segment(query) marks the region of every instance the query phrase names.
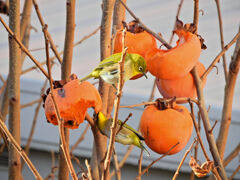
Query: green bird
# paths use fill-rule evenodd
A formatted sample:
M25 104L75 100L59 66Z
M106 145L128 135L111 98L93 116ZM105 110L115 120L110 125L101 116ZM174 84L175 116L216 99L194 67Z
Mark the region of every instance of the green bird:
M121 59L122 53L116 53L107 58L100 62L96 68L88 75L80 80L80 82L84 81L88 79L93 78L97 79L101 77L104 81L108 83L113 85L118 82L119 76L119 71L118 69L119 63L118 63ZM146 63L144 59L141 55L137 54L133 54L127 53L125 58L124 69L124 81L126 81L137 75L142 74L147 78L146 74Z
M125 145L129 145L132 144L138 147L146 152L147 156L150 156L149 152L147 150L143 145L141 141L145 139L140 135L140 133L125 123L124 123L120 120L118 120L116 131L117 133L115 137L115 141ZM102 112L99 112L97 115L97 120L96 122L99 129L102 134L108 137L110 137L110 129L112 125L113 120L112 118L108 119L106 117Z

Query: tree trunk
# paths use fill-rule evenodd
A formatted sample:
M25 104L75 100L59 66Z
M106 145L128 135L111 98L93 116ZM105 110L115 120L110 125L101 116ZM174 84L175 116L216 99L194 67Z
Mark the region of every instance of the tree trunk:
M20 49L18 45L13 38L9 38L9 58L10 56L9 65L9 89L8 93L9 97L9 128L11 133L19 145L20 143L20 84L21 62L21 53ZM9 26L10 28L17 37L20 38L20 0L10 0L9 3ZM12 145L9 145L9 180L18 180L21 176L21 165L20 156L18 152L16 151Z
M66 15L66 23L65 42L64 47L63 60L61 68L61 79L64 80L68 80L71 74L72 63L72 59L74 43L75 22L75 0L67 0L66 3L67 14ZM58 179L61 180L68 180L69 178L69 171L64 154L63 153L61 146L59 148L59 170ZM69 129L65 128L64 127L64 131L65 141L68 147L66 148L69 148Z

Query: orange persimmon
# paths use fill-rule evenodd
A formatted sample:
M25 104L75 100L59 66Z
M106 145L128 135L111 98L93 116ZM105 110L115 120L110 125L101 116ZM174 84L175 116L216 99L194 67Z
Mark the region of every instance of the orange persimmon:
M197 95L195 84L195 83L192 75L190 71L189 73L182 77L173 79L158 79L156 80L156 84L158 88L159 91L164 98L179 97L186 97L195 98ZM205 71L205 68L203 64L199 62L197 62L196 66L198 74L199 74L200 77ZM206 78L204 78L203 81L202 86L204 87L206 82Z
M151 54L155 54L149 58L146 59L147 64L147 68L150 73L160 79L173 79L177 78L182 77L188 73L194 66L197 62L199 58L201 51L201 44L200 40L197 35L194 34L183 28L179 28L174 31L178 35L179 39L176 46L171 49L167 50L163 50L161 49L155 48L155 53L151 52Z
M127 28L125 39L125 46L128 47L127 53L135 53L140 55L144 57L145 59L145 56L146 52L152 49L157 48L157 45L156 40L152 35L145 31L139 26L137 22L133 21L127 25L126 24ZM122 52L122 30L118 30L116 34L114 44L114 53L117 53Z
M175 144L180 143L168 153L170 154L174 154L180 151L185 147L189 140L192 134L193 126L192 120L189 112L187 108L183 106L177 105L172 105L172 107L163 107L159 108L154 105L147 106L142 115L140 125L140 131L142 134L148 147L159 154L163 154L169 151Z
M87 109L90 107L94 107L95 111L98 112L102 109L102 103L101 98L96 88L90 83L86 81L80 83L78 79L75 79L68 82L61 87L53 90L53 94L54 96L59 109L60 115L64 122L64 127L74 129L78 128L79 124L82 123L85 117ZM52 98L50 94L44 97L45 101L44 106L47 121L55 125L58 125L58 121L57 121L55 109Z
M125 25L127 28L125 39L125 46L128 47L127 53L135 53L141 55L147 62L146 56L147 52L151 51L157 48L157 46L156 39L150 34L142 29L137 22L133 21ZM122 29L118 31L117 31L114 42L114 53L117 53L122 52ZM139 74L139 75L133 77L129 80L134 80L139 78L143 76L143 74Z

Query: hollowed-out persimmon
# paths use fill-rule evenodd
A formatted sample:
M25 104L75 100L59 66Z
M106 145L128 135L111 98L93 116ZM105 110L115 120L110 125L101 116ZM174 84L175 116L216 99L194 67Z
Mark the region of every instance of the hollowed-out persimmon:
M188 73L184 76L179 78L173 79L158 79L156 80L156 84L157 86L159 91L164 98L179 97L186 97L195 98L197 95L195 83L192 75L190 71L189 73ZM196 65L197 71L200 77L205 71L205 68L203 64L198 61ZM202 84L203 88L204 87L206 82L206 78L204 78Z
M144 57L145 59L145 55L147 51L153 49L157 47L156 39L150 34L142 29L138 24L137 22L133 21L126 25L124 25L128 27L127 28L125 39L125 46L128 47L128 53L135 53L140 55ZM114 49L114 53L117 53L122 52L122 30L118 30L115 37Z
M142 29L137 22L133 21L128 24L126 24L124 25L128 28L127 29L125 37L125 45L128 49L127 52L130 53L135 53L141 55L147 62L146 56L147 52L156 49L157 47L156 39L150 34ZM118 31L117 32L115 37L114 46L114 53L117 53L122 52L122 29ZM143 76L142 74L140 75L138 75L131 78L131 80L134 80L139 78Z
M57 88L53 90L53 94L59 109L60 115L63 120L64 124L64 127L74 129L78 128L79 124L82 123L85 117L87 109L90 107L94 107L95 111L98 112L102 109L102 103L101 98L96 88L90 83L86 81L80 83L78 79L75 79L70 81L63 85L63 87ZM44 108L47 121L55 125L59 125L56 117L55 106L54 106L52 98L50 94L48 94L45 98Z
M163 50L161 49L155 48L154 52L149 52L154 55L150 57L152 58L147 58L146 60L147 64L147 68L150 73L160 79L173 79L185 76L194 66L197 62L199 58L201 51L201 43L197 35L194 34L188 31L183 28L175 29L175 33L178 35L179 39L176 46L171 49L167 50Z
M160 109L154 105L147 106L142 115L140 125L140 131L142 134L148 147L157 153L162 154L167 152L175 145L176 145L168 154L174 154L179 152L185 147L189 140L191 136L193 128L193 125L190 113L186 107L178 105L174 105L172 108ZM180 143L177 145L175 144Z

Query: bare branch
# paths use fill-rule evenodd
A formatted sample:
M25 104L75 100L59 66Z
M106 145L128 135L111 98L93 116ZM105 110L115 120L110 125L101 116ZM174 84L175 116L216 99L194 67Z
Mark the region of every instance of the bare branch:
M42 179L41 175L40 175L35 167L30 160L26 154L17 142L12 135L8 130L5 124L0 117L0 126L1 130L5 133L8 139L8 140L13 146L22 157L26 163L29 167L32 172L37 180L42 180Z
M238 165L238 166L231 176L230 176L229 180L232 180L236 174L240 171L240 165Z
M196 137L193 142L190 146L186 151L177 169L172 179L172 180L176 180L177 177L179 173L181 166L182 168L183 163L185 160L187 156L193 147L193 144L194 146L195 142L197 142L197 141Z
M225 168L232 160L233 159L237 156L239 155L240 151L240 144L238 144L238 146L224 159L224 163L223 164Z
M204 127L206 136L207 138L210 149L210 151L212 155L216 166L220 168L217 169L222 180L227 180L226 172L225 171L217 148L214 136L212 133L210 135L209 131L211 128L210 119L209 121L208 113L206 109L203 93L202 84L201 80L197 72L196 68L193 68L192 72L196 86L198 98L199 105L198 105L203 122Z
M147 172L148 172L149 168L157 162L169 154L171 150L175 148L179 143L178 141L176 144L171 147L168 151L157 159L150 163L141 173L141 174L136 177L136 179L140 176L141 176Z
M42 66L34 57L28 50L21 42L19 39L11 30L3 20L1 16L0 19L0 20L3 25L8 32L11 37L15 39L15 40L18 44L23 52L27 54L29 57L41 71L45 76L47 78L49 78L47 73Z
M224 41L223 32L222 19L220 5L219 0L215 0L217 8L218 15L219 25L220 35L221 43L221 47L223 51L224 48ZM226 59L225 52L222 56L223 62L223 67L224 71L225 79L227 82L228 72Z
M122 94L122 89L124 84L124 80L123 76L125 59L127 51L127 48L125 48L125 37L126 29L124 29L122 33L123 33L122 38L123 49L122 50L122 54L121 58L119 62L119 67L118 69L119 73L119 77L117 89L117 97L114 103L114 111L113 122L111 128L111 132L110 137L109 144L106 157L104 163L104 172L102 178L102 180L106 180L105 179L109 173L110 161L114 145L116 132L117 125L118 119L118 113L120 105L120 101Z
M63 150L64 155L71 175L74 180L76 180L78 179L74 170L69 153L69 150L67 145L65 141L64 126L62 118L61 118L59 110L54 97L53 90L53 84L51 75L51 71L49 57L48 41L48 37L46 32L45 34L45 30L47 27L46 25L45 28L43 30L45 38L46 48L46 54L47 64L49 77L50 91L51 89L50 94L52 98L55 110L57 116L56 116L58 123L60 137L61 143L61 145L60 145Z
M224 99L222 114L221 126L220 127L219 134L217 140L217 144L218 150L222 159L224 158L224 154L227 141L228 133L231 122L232 112L232 106L234 94L234 91L240 67L240 46L238 47L236 47L236 49L237 53L234 53L235 55L232 59L229 66L229 71L227 80L225 88ZM237 40L240 41L240 38Z
M147 27L146 25L142 23L140 19L132 12L122 0L117 0L121 2L121 3L126 9L133 18L139 23L142 28L152 35L162 43L166 48L170 49L172 48L171 45L170 45L160 36L159 35L148 28Z
M204 79L211 71L215 66L216 64L224 53L235 43L240 36L240 32L238 32L234 37L223 49L215 58L206 70L201 77L201 79Z
M48 29L46 32L49 39L49 41L51 45L52 46L50 46L53 52L57 58L60 64L61 64L63 60L62 59L60 55L57 50L56 45L55 45L51 36L49 32L48 33ZM42 27L43 29L45 25L45 23L42 16L37 3L36 0L33 0L33 2L35 9L36 12L39 20Z

